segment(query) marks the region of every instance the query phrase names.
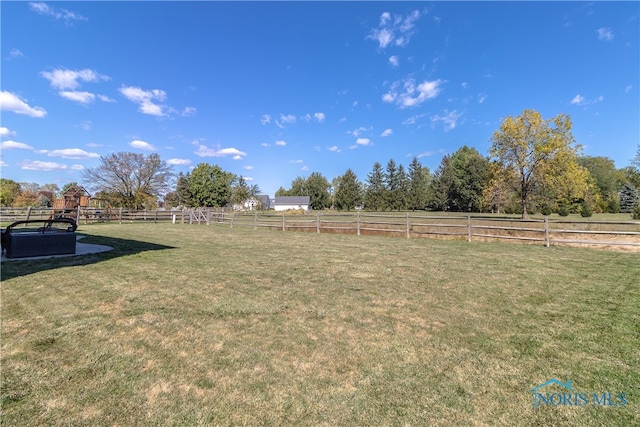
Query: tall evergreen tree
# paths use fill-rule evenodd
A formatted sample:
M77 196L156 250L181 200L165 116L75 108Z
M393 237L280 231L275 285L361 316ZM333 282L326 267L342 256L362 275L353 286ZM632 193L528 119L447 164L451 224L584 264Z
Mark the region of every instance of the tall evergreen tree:
M384 209L385 201L385 192L386 194L384 172L380 163L375 161L372 171L367 175L367 186L365 194L365 209L377 211Z
M386 167L384 178L386 190L385 195L385 208L391 210L400 210L403 202L402 197L402 178L399 172L398 167L393 159L390 159Z
M423 210L427 205L428 187L430 180L430 173L428 168L422 166L417 157L414 157L409 167L409 173L408 171L410 186L409 195L408 208L414 210Z
M335 194L335 203L337 208L341 210L346 210L348 211L354 208L361 203L362 197L362 193L361 186L354 172L350 168L339 178Z
M191 194L189 188L190 173L184 174L180 172L177 179L176 188L176 192L175 190L178 205L187 206L191 207Z
M624 183L620 192L620 211L626 213L630 213L637 204L640 203L640 192L629 182Z

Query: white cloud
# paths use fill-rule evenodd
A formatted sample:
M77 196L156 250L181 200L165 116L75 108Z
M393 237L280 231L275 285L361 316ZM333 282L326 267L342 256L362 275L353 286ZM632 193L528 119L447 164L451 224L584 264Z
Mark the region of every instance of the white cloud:
M9 137L15 136L16 132L10 130L6 127L0 127L0 137L4 138Z
M398 67L399 65L399 60L398 56L394 56L396 55L389 57L389 63L394 67Z
M410 117L406 119L401 123L404 125L411 125L416 123L418 119L419 119L426 116L427 115L423 113L421 114L415 115Z
M290 160L289 163L298 164L304 163L303 162L303 160Z
M359 138L356 140L356 144L362 146L367 146L371 144L371 140L368 138Z
M305 165L299 170L304 171L308 171L308 167L309 166Z
M316 112L318 113L314 113L314 118L320 123L322 123L325 119L326 118L325 114L321 112Z
M16 149L33 150L33 147L27 144L10 140L8 140L0 143L0 148L4 150Z
M585 100L584 97L579 94L578 94L571 100L571 104L580 105L582 105L583 104Z
M428 100L432 99L438 96L441 91L441 86L444 82L441 80L430 81L426 80L418 84L411 77L401 82L398 81L393 83L390 88L390 91L382 96L382 101L389 103L394 103L401 108L408 108L417 106ZM401 87L401 91L397 90Z
M261 146L265 147L269 147L270 145L267 143L261 143Z
M70 169L75 170L83 170L85 169L83 165L75 164L71 166Z
M415 23L421 15L418 10L415 10L405 17L401 15L397 15L392 18L390 12L383 12L380 17L380 22L377 28L372 29L366 39L378 41L379 47L383 49L392 44L396 46L403 46L409 43L410 39L414 32Z
M478 94L478 103L482 104L486 99L488 97L484 94Z
M129 143L131 147L143 150L154 151L155 151L155 147L151 144L145 141L139 140L134 140Z
M443 123L445 132L455 129L463 113L459 113L455 110L451 111L445 110L443 116L437 115L431 116L431 120L434 124L439 122Z
M386 137L392 135L393 132L392 129L388 128L389 129L384 130L380 136L382 137Z
M50 157L56 157L72 159L81 159L96 158L101 157L96 153L92 153L76 148L72 148L68 149L46 150L39 150L40 153L46 154Z
M599 40L609 41L613 40L614 36L613 32L608 28L602 27L597 30Z
M54 162L47 162L26 160L19 163L21 169L26 170L45 171L62 170L67 169L67 165Z
M338 146L334 146L336 145L329 147L328 150L332 152L337 152L337 153L341 152L341 151Z
M0 165L1 167L5 167L10 166L7 163L2 160L0 160Z
M94 148L101 147L103 146L103 144L95 143L87 143L86 146Z
M285 146L287 145L286 141L282 140L279 140L275 142L275 145L280 146Z
M261 123L264 125L269 124L271 121L271 116L268 114L264 114L261 118Z
M198 150L194 153L201 157L222 157L231 156L235 159L239 159L248 154L232 147L230 148L217 149L208 147L203 145L198 145Z
M292 114L286 115L281 114L279 122L284 124L295 123L296 119L295 115L290 115Z
M80 85L79 81L90 82L109 81L109 77L98 73L90 69L77 70L61 69L56 69L51 72L44 71L39 74L48 80L49 80L50 84L54 89L63 90L71 89L72 90L77 89Z
M254 168L254 167L250 165L247 165L243 166L243 169L248 170L253 170Z
M371 131L374 128L372 127L367 128L363 127L360 127L352 131L347 131L347 135L348 134L354 137L358 137L363 134L362 133Z
M62 91L58 93L62 97L72 101L79 102L83 104L89 104L93 102L95 98L94 94L88 92L74 91Z
M195 107L185 107L181 113L182 116L187 117L193 116L196 114L197 110Z
M163 90L155 89L148 91L146 91L138 87L126 86L122 86L119 90L121 94L131 101L139 105L139 110L141 113L160 117L165 115L164 110L166 106L153 102L156 101L162 103L166 98L166 94Z
M427 151L416 155L417 158L429 157L437 153L433 151Z
M463 89L467 89L468 88L468 84L467 82L463 82L462 81L461 86Z
M629 85L625 87L625 93L629 93L633 87L632 85Z
M14 49L16 48L12 49L11 48L8 59L13 59L22 57L25 55L18 49Z
M577 94L570 102L572 105L585 106L593 104L600 102L604 100L604 96L598 96L597 98L591 99L590 100L579 94Z
M378 41L380 48L385 48L394 40L394 35L392 30L385 28L380 29L374 29L371 34L368 38Z
M116 101L116 100L109 97L105 95L102 95L98 94L97 96L101 101L111 103L115 103Z
M87 21L87 18L83 16L70 11L65 9L59 9L48 6L45 2L30 2L29 5L31 10L39 14L52 17L57 20L63 19L68 25L73 21Z
M190 159L183 159L177 158L173 158L168 160L167 159L167 164L172 165L189 165L192 163Z
M31 107L26 102L16 95L7 91L0 91L0 110L13 112L17 114L23 114L31 117L42 118L48 114L45 109L40 107Z

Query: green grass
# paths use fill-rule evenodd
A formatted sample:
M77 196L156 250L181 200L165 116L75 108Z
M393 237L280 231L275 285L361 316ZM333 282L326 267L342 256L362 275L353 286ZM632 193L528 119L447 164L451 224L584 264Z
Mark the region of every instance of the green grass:
M2 425L600 425L637 425L640 421L640 257L636 254L574 248L328 234L302 233L176 224L98 224L79 227L86 241L114 246L115 251L83 257L9 262L2 264ZM533 410L531 388L551 378L570 381L579 392L626 392L628 404L623 407L543 407Z

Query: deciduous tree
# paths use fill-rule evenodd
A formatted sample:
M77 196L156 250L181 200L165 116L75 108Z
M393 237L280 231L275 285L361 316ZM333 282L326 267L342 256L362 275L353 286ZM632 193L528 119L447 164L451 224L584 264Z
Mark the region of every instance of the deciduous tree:
M491 139L490 156L500 165L499 172L504 180L512 180L511 186L517 189L522 211L522 217L527 217L527 207L536 190L541 191L558 183L568 184L568 181L575 181L576 185L570 187L572 191L587 185L578 183L580 176L574 176L564 171L577 171L576 157L580 146L574 146L574 140L571 130L572 125L569 116L562 114L545 121L536 110L525 110L520 116L507 118L503 120L500 126ZM572 198L579 194L571 194Z
M12 180L4 178L0 178L0 206L13 206L14 201L20 192L20 184Z
M207 207L223 207L231 202L232 190L232 186L236 177L232 173L224 171L220 166L206 163L200 163L192 170L189 180L189 191L191 195L191 202L192 206Z
M173 177L172 167L160 159L158 153L153 153L146 156L138 153L124 152L120 152L100 157L100 166L85 170L83 174L83 181L95 192L102 192L111 196L111 204L136 209L143 208L161 197L170 187Z

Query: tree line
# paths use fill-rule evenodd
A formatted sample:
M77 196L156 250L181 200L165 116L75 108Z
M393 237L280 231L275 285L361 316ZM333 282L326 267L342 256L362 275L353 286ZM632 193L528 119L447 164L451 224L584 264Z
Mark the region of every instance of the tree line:
M525 217L530 213L559 214L579 213L588 217L594 212L633 212L640 219L640 144L636 155L627 167L618 169L610 158L601 156L583 156L571 133L572 124L569 116L562 114L545 121L536 110L526 110L519 116L505 118L492 137L488 156L483 156L474 148L464 146L442 158L439 166L433 173L415 157L407 168L390 158L385 167L376 161L363 182L350 169L330 182L320 172L313 172L307 177L295 177L288 189L280 186L275 196L310 196L310 208L317 210L332 208L346 211L358 208L377 211L394 210L438 210L443 211L517 213ZM165 206L214 207L241 205L248 199L260 195L259 186L248 184L243 177L223 170L220 166L201 163L188 173L175 175L171 167L155 153L150 155L123 152L101 157L99 166L84 171L83 179L98 197L108 200L112 205L135 209L156 207L161 198ZM46 205L61 192L54 183L40 187L32 183L18 183L2 178L0 182L0 206L31 206Z

